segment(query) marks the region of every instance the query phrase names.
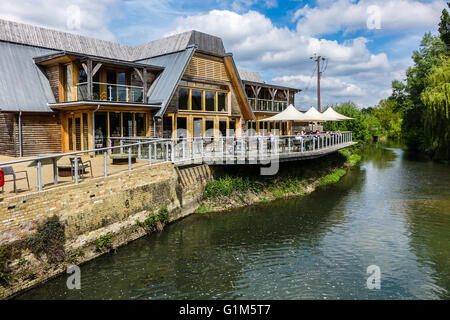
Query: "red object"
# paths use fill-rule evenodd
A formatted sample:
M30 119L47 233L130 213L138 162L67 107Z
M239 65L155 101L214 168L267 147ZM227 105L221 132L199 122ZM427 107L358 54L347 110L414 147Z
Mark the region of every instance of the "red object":
M4 182L5 182L4 178L4 174L3 170L0 169L0 187L4 186Z

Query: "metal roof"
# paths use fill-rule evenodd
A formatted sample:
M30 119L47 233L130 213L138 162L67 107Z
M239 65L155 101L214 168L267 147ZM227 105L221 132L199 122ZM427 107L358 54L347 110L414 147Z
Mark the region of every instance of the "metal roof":
M33 57L54 53L56 51L0 41L0 111L18 111L49 112L53 111L46 105L49 103L55 103L55 99L48 80L44 71L34 63Z
M161 117L164 114L168 104L169 103L184 72L190 60L196 49L195 46L189 46L186 50L153 58L146 59L138 62L145 63L157 66L164 67L164 71L158 75L158 76L154 81L147 94L148 104L156 104L161 103L161 108L155 116Z
M61 51L65 51L119 60L134 61L167 54L184 50L194 44L198 46L198 50L217 55L223 56L225 52L222 39L218 37L193 30L170 36L139 45L133 47L118 43L50 29L42 27L9 21L0 19L0 41L5 41Z
M5 41L52 49L75 52L92 55L124 60L128 60L131 54L132 48L128 46L117 43L88 37L59 31L31 25L14 22L0 19L0 40Z
M263 83L263 80L259 72L253 71L251 70L241 69L239 67L238 71L240 76L243 81L247 81Z

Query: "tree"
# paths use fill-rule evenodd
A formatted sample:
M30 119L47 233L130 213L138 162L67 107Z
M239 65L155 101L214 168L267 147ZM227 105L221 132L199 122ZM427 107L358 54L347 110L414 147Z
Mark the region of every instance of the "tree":
M375 107L372 112L373 116L377 118L386 135L390 138L397 139L401 139L401 133L402 115L398 112L395 111L396 107L396 102L393 100L388 99L384 100L381 100L378 106Z
M427 87L421 94L421 98L426 108L424 114L425 138L426 145L433 157L437 159L449 159L450 153L450 58L447 58L442 65L433 67L431 72L426 79Z
M442 12L441 19L439 24L439 28L440 38L446 45L448 50L450 47L450 17L448 11L444 8ZM450 2L447 2L448 7L450 8Z

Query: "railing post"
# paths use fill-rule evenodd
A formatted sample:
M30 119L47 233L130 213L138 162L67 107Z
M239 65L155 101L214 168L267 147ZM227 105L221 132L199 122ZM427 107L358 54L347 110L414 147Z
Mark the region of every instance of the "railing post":
M171 161L174 162L175 162L175 155L174 146L174 142L172 139L171 144Z
M287 137L288 141L288 153L291 153L291 142L290 137Z
M138 159L141 159L141 142L142 141L138 140L138 144L139 142L138 147Z
M120 153L123 153L123 140L121 139L119 140L120 148Z
M302 135L301 140L301 153L303 153L304 149L304 139Z
M186 149L185 151L186 147L185 144L185 140L183 140L182 143L182 159L185 160L186 154Z
M112 86L110 86L108 87L109 91L109 101L112 101Z
M126 87L126 101L129 102L129 87Z
M165 143L166 158L166 162L170 161L169 160L169 151L168 142Z
M54 184L57 185L58 183L58 171L56 158L53 158L52 160L53 164L54 180Z
M148 148L148 164L151 165L152 163L152 145L153 144L149 143Z
M132 170L131 157L131 147L128 147L128 170L130 171Z
M78 158L79 157L75 156L74 161L74 176L75 184L78 184L79 182L79 173Z
M106 178L108 176L107 161L107 152L105 151L103 155L104 159L104 177Z
M42 164L40 160L38 160L37 163L37 173L38 191L42 191Z

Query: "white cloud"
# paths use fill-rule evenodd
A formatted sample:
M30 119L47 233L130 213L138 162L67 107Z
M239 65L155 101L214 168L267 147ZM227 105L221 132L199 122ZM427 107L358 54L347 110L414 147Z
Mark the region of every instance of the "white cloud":
M114 34L109 30L108 25L111 20L111 14L115 9L117 5L117 0L99 0L97 1L85 0L23 0L19 1L15 0L2 0L1 5L0 18L3 19L42 26L63 31L85 35L106 40L115 40ZM71 24L68 22L76 12L68 12L68 8L74 8L74 6L80 9L80 20L79 28L71 28Z
M171 33L176 33L188 30L194 29L219 36L223 39L227 51L233 52L234 58L240 67L252 69L259 71L272 82L296 87L305 90L297 96L300 103L309 103L315 99L315 73L311 79L314 63L308 58L315 53L327 57L328 63L322 82L324 104L353 100L357 103L367 105L375 104L381 99L386 97L381 94L390 88L393 73L393 69L385 53L372 54L367 47L368 39L360 37L343 42L305 35L295 30L277 27L266 17L260 13L252 11L240 14L224 10L214 10L205 14L183 17L176 20L177 25Z
M362 0L357 2L350 0L338 0L336 1L319 1L316 7L310 7L307 5L297 10L294 15L294 20L298 20L297 27L298 32L302 34L312 35L323 34L331 34L341 31L347 32L357 30L368 30L367 25L367 19L375 13L366 10L371 6L375 6L379 13L381 30L405 30L436 27L441 11L446 4L441 0L434 0L429 3L424 3L412 0Z

